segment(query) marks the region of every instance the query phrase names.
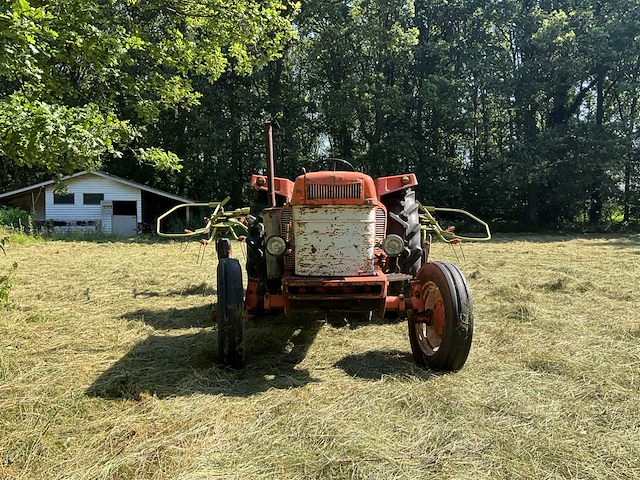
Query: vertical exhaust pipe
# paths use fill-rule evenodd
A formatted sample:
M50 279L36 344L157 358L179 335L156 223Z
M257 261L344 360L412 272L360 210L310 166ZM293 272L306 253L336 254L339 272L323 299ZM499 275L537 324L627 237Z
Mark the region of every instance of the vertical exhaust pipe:
M275 174L274 153L273 140L273 125L271 121L265 123L266 150L267 166L268 196L269 207L276 207L275 182L274 178Z

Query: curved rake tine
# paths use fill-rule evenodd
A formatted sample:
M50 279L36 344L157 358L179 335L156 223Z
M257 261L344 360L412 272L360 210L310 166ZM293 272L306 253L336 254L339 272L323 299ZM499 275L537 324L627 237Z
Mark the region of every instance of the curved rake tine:
M203 250L203 245L201 242L199 245L199 248L196 260L196 266L200 266L201 264L201 259L200 261L201 253ZM204 256L204 253L201 254Z
M459 258L456 250L453 244L454 243L449 243L450 247L451 245L452 250L454 253L456 257L456 259L459 263Z

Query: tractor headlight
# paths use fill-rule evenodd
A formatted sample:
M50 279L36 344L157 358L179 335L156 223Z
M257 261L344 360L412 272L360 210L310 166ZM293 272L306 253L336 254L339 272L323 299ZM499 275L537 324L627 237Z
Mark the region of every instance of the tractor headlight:
M391 234L384 239L382 243L382 248L387 255L392 257L399 256L404 250L405 246L404 241L400 236L395 234Z
M286 247L286 241L282 237L276 236L271 236L266 242L266 249L269 254L273 256L279 256L285 253Z

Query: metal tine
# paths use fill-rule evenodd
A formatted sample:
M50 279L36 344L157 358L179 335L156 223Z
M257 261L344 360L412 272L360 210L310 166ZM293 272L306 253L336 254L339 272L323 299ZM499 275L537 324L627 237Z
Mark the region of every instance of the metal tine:
M459 263L459 258L456 250L453 244L451 243L448 244L451 246L452 250L454 253L456 257L456 259Z
M202 255L200 265L202 266L204 264L205 256L206 252L207 244L203 244Z
M466 258L462 244L462 242L460 242L459 245L462 255L464 261L465 260L466 262Z
M196 266L198 266L202 265L200 256L201 258L201 251L202 253L202 259L204 259L204 256L203 247L206 248L206 246L200 243L196 261Z
M247 248L246 241L241 241L240 244L240 249L242 253L244 261L245 261L246 264L247 258Z

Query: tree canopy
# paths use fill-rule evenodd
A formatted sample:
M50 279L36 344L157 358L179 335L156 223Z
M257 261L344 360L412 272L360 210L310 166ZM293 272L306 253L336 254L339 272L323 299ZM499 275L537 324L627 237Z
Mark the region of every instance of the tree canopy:
M80 168L96 168L104 159L122 156L124 148L129 148L141 160L162 169L175 170L180 167L176 154L147 143L146 133L164 111L188 110L199 103L202 94L193 88L193 75L216 81L226 70L246 74L279 56L283 45L294 36L289 17L295 6L272 0L263 1L243 0L194 1L188 0L62 0L51 3L34 0L15 0L0 8L0 121L0 152L19 166L44 168L53 173L73 171Z
M279 175L294 176L326 154L342 156L373 176L415 171L425 202L466 207L496 223L531 227L602 223L605 219L629 222L640 219L640 157L638 96L640 92L640 0L485 0L307 0L300 5L278 1L176 0L62 0L53 6L21 0L0 8L0 154L5 157L6 186L43 171L58 172L101 165L109 171L193 198L220 199L229 193L237 206L247 201L246 179L265 164L261 123L268 118L277 118L276 151Z

